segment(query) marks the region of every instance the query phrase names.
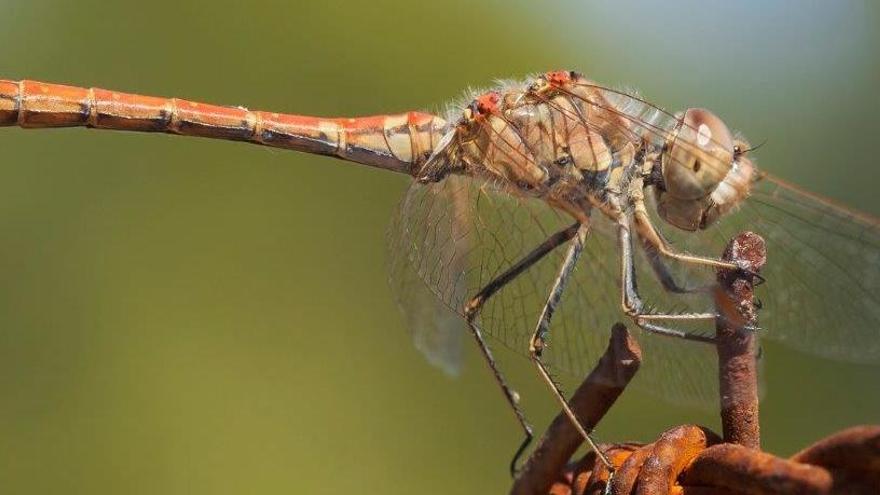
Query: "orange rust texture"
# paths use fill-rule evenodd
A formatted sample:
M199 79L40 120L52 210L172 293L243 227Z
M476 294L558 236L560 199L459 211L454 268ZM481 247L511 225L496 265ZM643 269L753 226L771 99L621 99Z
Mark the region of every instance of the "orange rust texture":
M655 443L641 446L630 443L606 447L618 467L608 491L612 495L644 494L725 495L808 494L855 495L880 493L880 426L858 426L840 432L820 441L788 459L729 443L710 445L718 438L711 431L695 426L680 426L668 431ZM553 486L552 491L532 492L576 495L604 493L607 473L591 452L569 467ZM593 476L592 471L598 471L600 476Z
M741 491L745 493L780 493L817 494L829 493L832 483L831 474L824 469L779 458L769 454L733 444L721 444L708 449L695 459L682 479L682 484L698 486L717 486Z
M826 438L799 452L791 457L794 461L828 467L840 467L861 466L864 470L880 471L880 426L872 425L863 425L849 428Z
M644 494L667 493L675 487L676 480L685 467L706 447L719 441L719 437L705 428L691 425L685 425L668 430L654 443L642 448L634 462L626 462L612 480L612 493L629 493Z
M715 291L715 304L719 317L716 321L716 348L719 360L719 378L721 401L722 430L725 441L756 449L760 448L757 365L757 340L754 334L755 330L744 327L757 325L757 311L754 304L754 289L752 277L741 271L721 269L718 274L718 286ZM751 232L743 232L730 241L722 257L725 261L733 261L757 273L767 261L765 242L761 237Z
M594 459L594 467L591 471L576 470L572 486L575 492L592 495L602 495L610 477L610 473L606 466ZM642 446L640 444L632 443L603 446L603 451L617 470L637 450Z
M636 341L622 324L616 324L613 328L608 347L599 362L586 379L574 393L569 401L570 406L578 415L584 427L591 431L610 408L635 374L641 362L641 351ZM560 413L554 420L517 476L511 493L517 494L546 493L550 487L583 440L566 415Z
M826 438L792 456L792 461L824 467L831 471L834 479L834 491L842 493L880 493L880 425L863 425L849 428ZM863 487L870 487L867 492Z
M612 481L612 489L618 493L629 493L635 485L639 474L645 461L653 451L654 443L643 445L643 446L632 453L624 462L619 465Z

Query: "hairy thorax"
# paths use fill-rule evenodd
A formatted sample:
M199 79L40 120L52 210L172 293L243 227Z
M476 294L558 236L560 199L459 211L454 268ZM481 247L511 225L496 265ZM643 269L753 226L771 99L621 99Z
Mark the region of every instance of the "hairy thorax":
M598 86L578 75L568 72L554 72L525 83L502 83L496 88L475 97L460 116L449 120L453 126L425 168L435 174L430 180L438 180L447 173L458 173L481 178L510 193L540 198L579 217L586 215L592 207L615 210L626 182L647 152L658 144L657 133L645 132L646 125L653 125L645 109L633 104L634 99L616 97L622 94Z

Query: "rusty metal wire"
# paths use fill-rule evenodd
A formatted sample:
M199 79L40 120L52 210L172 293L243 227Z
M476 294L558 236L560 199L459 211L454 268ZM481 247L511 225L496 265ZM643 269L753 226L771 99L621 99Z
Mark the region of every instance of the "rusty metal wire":
M718 273L719 288L715 298L719 317L716 323L723 437L702 426L684 425L670 429L649 444L625 443L600 446L616 468L613 477L592 451L573 463L565 464L582 440L561 412L546 432L518 475L511 490L512 494L590 495L667 494L699 495L768 494L880 494L880 425L855 426L822 439L786 460L760 450L754 331L757 309L753 301L755 275L767 260L763 238L746 231L732 239L724 253L724 259L738 261L746 270ZM603 358L572 397L570 404L585 426L592 429L610 408L635 374L641 361L641 351L624 326L618 324L613 330L611 340Z
M569 401L572 410L576 412L585 428L592 429L610 408L636 373L641 363L641 352L636 341L622 324L613 326L608 348L598 364L574 393ZM560 473L583 440L566 415L562 414L556 417L540 440L537 446L519 472L511 493L516 494L528 494L545 492L556 477ZM613 459L615 452L609 452L609 457Z
M754 302L754 289L755 277L740 270L728 270L720 269L717 274L718 283L715 289L716 325L715 340L719 366L720 402L723 437L725 441L756 449L760 449L760 433L758 413L759 396L758 391L757 360L758 346L755 328L758 324L757 308ZM761 237L751 232L742 232L729 242L722 256L722 260L735 262L754 273L759 272L767 261L766 245Z
M851 427L819 441L788 459L732 443L721 443L717 435L700 426L684 425L667 430L654 443L639 445L630 443L606 446L617 469L610 487L606 493L607 470L591 453L563 470L544 493L559 495L580 495L609 493L613 495L643 494L648 495L674 493L687 495L702 494L875 494L880 493L880 424Z

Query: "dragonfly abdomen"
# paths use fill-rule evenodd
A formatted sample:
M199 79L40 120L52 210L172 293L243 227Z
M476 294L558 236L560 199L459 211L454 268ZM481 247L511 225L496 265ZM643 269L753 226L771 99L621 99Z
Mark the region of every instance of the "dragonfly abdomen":
M180 99L136 95L95 88L86 88L30 81L0 81L0 125L34 128L84 126L92 128L166 133L250 142L263 145L337 157L354 162L405 173L412 173L415 165L425 161L447 125L443 119L426 113L413 112L357 118L324 118L248 110L242 107L219 106Z

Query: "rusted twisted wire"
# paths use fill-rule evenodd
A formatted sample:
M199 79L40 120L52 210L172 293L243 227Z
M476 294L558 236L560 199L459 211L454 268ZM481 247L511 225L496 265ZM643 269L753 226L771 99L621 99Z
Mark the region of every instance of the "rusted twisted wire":
M572 464L567 462L582 441L563 413L558 416L545 433L515 480L511 493L517 495L535 494L578 495L609 493L615 495L640 494L728 495L739 494L880 494L880 425L857 426L841 431L815 443L788 459L760 451L757 382L754 331L756 307L753 302L754 277L742 272L719 271L715 301L719 316L716 325L723 437L702 426L682 425L664 432L656 441L647 444L625 443L601 446L616 468L609 487L609 472L592 452ZM573 395L569 403L587 428L593 428L613 404L637 371L641 360L641 351L624 326L619 324L614 327L608 348L599 363ZM766 260L764 241L754 233L746 232L737 236L728 245L723 258L738 261L753 273L758 272Z
M815 443L788 459L732 443L723 443L716 434L700 426L682 425L664 432L655 442L648 444L622 444L606 446L617 469L607 493L615 495L636 494L732 495L797 494L880 494L880 425L857 426L841 431ZM557 495L605 494L608 472L592 453L562 470L543 493Z

